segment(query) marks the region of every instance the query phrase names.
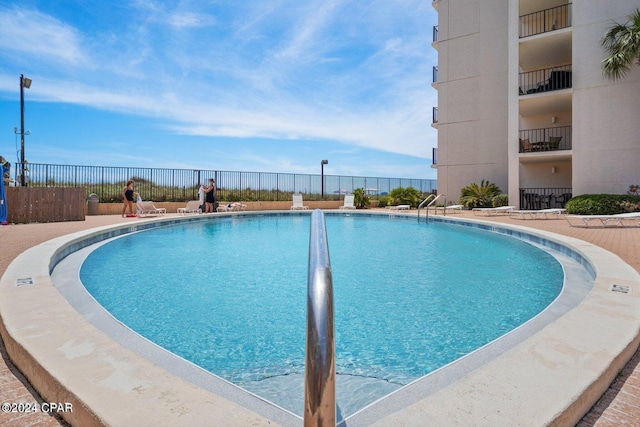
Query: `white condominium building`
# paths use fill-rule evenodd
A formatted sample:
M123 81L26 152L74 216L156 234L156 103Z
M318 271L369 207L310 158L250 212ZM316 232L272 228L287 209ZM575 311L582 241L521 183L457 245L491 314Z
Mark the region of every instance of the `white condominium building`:
M572 195L608 193L623 195L631 184L640 184L640 66L636 65L626 76L615 82L604 77L600 63L607 55L600 40L614 22L625 24L630 14L640 7L640 0L455 0L433 1L433 6L438 12L438 26L434 28L433 46L438 52L438 65L434 69L434 85L438 93L438 106L434 108L433 126L439 131L436 162L439 193L445 194L448 202L457 202L461 188L484 179L493 182L509 195L509 203L525 210L560 206Z

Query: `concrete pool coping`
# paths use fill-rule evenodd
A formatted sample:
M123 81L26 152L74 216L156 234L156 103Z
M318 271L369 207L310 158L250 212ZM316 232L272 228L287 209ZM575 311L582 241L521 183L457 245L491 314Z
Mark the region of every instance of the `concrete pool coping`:
M230 425L266 424L275 422L220 396L212 394L176 377L114 342L83 319L53 287L49 274L51 259L59 254L57 248L118 226L110 226L66 236L43 243L15 259L2 278L0 285L0 313L4 322L2 333L11 358L46 399L74 403L73 424L84 425L100 424L119 425L203 424L211 421L212 414ZM598 275L593 288L580 305L527 340L459 380L422 399L418 396L412 404L374 418L379 425L420 423L451 424L514 425L523 420L532 425L575 424L605 390L638 346L640 302L634 291L638 289L638 273L615 256L587 242L527 228L528 233L542 236L553 241L566 241L592 263ZM630 287L630 293L611 292L612 284ZM492 227L520 229L524 227L491 224ZM16 285L30 278L33 284ZM154 219L136 222L134 228ZM355 420L348 425L358 425Z
M415 400L415 395L426 396L454 381L526 339L579 303L593 285L593 273L584 268L585 259L578 257L581 262L551 248L543 248L551 253L563 266L565 274L563 291L546 309L519 327L469 354L437 370L405 387L390 387L386 381L375 382L371 379L341 374L338 369L336 388L339 419L345 417L350 426L354 423L366 425L383 414L389 414ZM217 395L224 396L284 425L299 425L302 412L304 393L302 375L287 375L277 387L272 382L278 378L270 378L264 381L276 387L287 389L288 408L294 415L265 404L260 398L230 385L216 376L155 345L120 323L109 313L88 293L79 279L78 272L87 255L103 244L113 239L107 239L73 252L57 265L52 274L54 285L80 314L94 325L118 342L172 373ZM348 396L356 386L371 393L372 388L382 387L386 392L375 393L381 398L364 405L353 405ZM259 395L249 384L241 387ZM415 222L414 218L405 216L398 219ZM350 212L327 215L351 216Z

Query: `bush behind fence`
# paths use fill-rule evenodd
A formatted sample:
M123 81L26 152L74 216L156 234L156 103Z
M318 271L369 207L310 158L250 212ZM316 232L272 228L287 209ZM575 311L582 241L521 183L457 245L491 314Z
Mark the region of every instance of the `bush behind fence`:
M216 181L218 199L226 201L290 201L293 193L302 193L306 200L322 200L323 187L321 175L281 173L182 169L61 165L29 163L25 166L28 170L27 184L32 187L85 187L87 196L92 193L97 194L101 202L122 202L121 191L129 179L135 180L135 191L139 193L143 199L161 202L180 202L198 199L198 185L207 183L210 177ZM436 180L420 179L367 177L330 175L324 174L324 200L335 200L357 188L362 188L372 196L387 193L396 188L412 187L423 193L430 193L436 190ZM22 169L16 164L16 182L19 182L18 172Z

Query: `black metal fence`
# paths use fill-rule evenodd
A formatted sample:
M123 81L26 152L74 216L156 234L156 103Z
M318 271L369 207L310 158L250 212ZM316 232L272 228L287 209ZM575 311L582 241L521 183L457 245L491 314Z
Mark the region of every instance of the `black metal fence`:
M543 151L572 150L572 126L558 126L555 127L520 130L519 134L520 142L519 152L534 152Z
M557 188L520 188L520 208L524 210L535 210L553 208L563 208L568 200L572 198L572 187L559 187Z
M572 25L572 17L571 2L569 4L551 8L520 16L520 38L522 38L560 29L568 27Z
M519 74L519 94L524 95L558 90L572 88L572 64L524 72Z
M28 163L26 167L27 182L30 187L85 187L88 195L93 193L98 195L100 202L120 202L122 198L122 190L129 178L135 182L135 190L146 200L178 202L198 199L198 185L207 183L210 177L216 181L218 199L226 201L290 201L293 193L302 193L306 200L322 200L324 188L324 200L338 199L343 195L361 187L370 195L383 195L396 188L412 187L423 193L430 193L436 191L436 179L422 179L392 178L302 174L181 169L60 165ZM16 184L19 182L20 164L16 164Z

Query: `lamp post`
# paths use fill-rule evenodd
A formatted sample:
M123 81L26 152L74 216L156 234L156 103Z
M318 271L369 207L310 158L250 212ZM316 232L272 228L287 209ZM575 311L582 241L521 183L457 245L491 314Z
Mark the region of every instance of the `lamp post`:
M323 201L324 199L324 165L328 164L328 159L327 161L326 159L321 161L321 197Z
M21 73L20 80L20 103L21 125L20 129L21 143L21 153L20 157L21 167L21 173L20 182L21 186L26 186L25 167L25 147L24 138L25 134L24 127L24 88L30 88L32 81L29 77L24 77Z

